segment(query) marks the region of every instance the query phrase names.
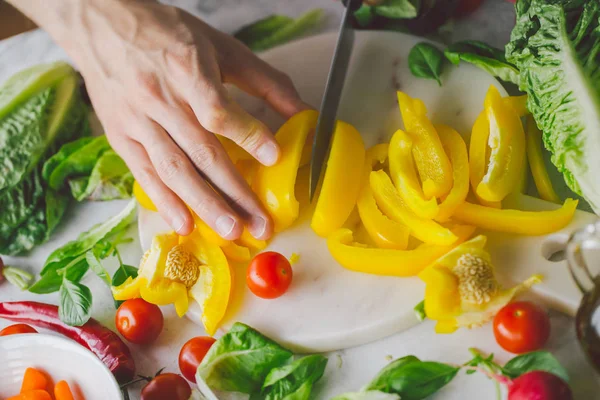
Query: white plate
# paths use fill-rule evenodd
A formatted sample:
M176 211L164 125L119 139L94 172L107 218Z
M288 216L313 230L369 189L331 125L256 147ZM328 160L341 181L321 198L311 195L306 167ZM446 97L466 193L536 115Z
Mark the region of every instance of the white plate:
M29 367L40 369L49 375L55 383L61 380L67 381L77 399L94 400L121 400L122 396L118 384L109 369L90 351L72 340L57 336L44 334L21 334L0 337L0 398L6 398L19 394L24 372Z

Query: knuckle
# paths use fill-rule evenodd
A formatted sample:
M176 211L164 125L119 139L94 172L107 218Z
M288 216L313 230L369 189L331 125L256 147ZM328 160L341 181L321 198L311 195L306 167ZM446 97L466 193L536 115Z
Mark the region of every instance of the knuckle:
M173 66L175 70L183 76L195 76L199 57L198 52L195 46L188 43L182 42L173 46L165 55L166 60L169 65Z
M144 98L152 97L153 98L161 97L162 90L160 80L157 75L151 72L146 71L142 70L138 70L134 72L133 84L134 82L135 88L141 95Z
M202 120L202 125L208 130L214 133L221 133L224 131L227 119L227 112L226 108L219 104L211 103L209 107L209 112L203 122Z
M205 171L209 169L216 163L218 156L218 150L215 145L207 144L203 144L196 147L190 151L188 155L193 164L200 170Z
M171 153L163 156L159 161L157 167L158 172L164 179L168 180L178 175L184 170L186 161L184 156L176 153Z

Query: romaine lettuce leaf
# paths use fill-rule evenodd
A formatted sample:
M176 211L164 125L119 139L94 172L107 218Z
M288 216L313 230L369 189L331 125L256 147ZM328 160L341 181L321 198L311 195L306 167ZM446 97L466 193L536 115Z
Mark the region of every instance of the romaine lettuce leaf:
M600 156L600 69L600 3L596 0L520 0L516 5L517 23L511 35L511 40L506 49L506 58L520 70L520 88L528 93L528 107L544 135L545 146L552 152L552 161L564 176L566 182L573 191L583 196L596 212L600 212Z

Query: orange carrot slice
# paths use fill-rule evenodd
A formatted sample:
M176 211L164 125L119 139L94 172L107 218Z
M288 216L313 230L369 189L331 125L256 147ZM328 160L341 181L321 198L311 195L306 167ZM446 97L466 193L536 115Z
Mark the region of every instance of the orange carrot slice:
M44 391L48 388L49 380L46 375L46 374L34 368L26 368L24 375L20 393L22 394L30 391L37 390L44 390Z
M54 392L55 400L74 400L74 397L70 388L67 382L63 380L57 383L54 388Z
M44 390L38 390L33 390L22 393L16 396L11 397L5 400L52 400L52 398L48 392Z

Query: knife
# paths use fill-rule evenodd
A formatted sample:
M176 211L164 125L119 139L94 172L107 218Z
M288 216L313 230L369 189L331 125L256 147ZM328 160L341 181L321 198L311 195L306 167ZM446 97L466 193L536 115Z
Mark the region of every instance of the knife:
M338 37L325 89L313 143L310 170L309 198L311 202L316 191L324 165L327 159L331 140L336 123L338 107L346 76L354 42L353 12L361 6L363 0L347 0L343 2L346 7L343 15Z

